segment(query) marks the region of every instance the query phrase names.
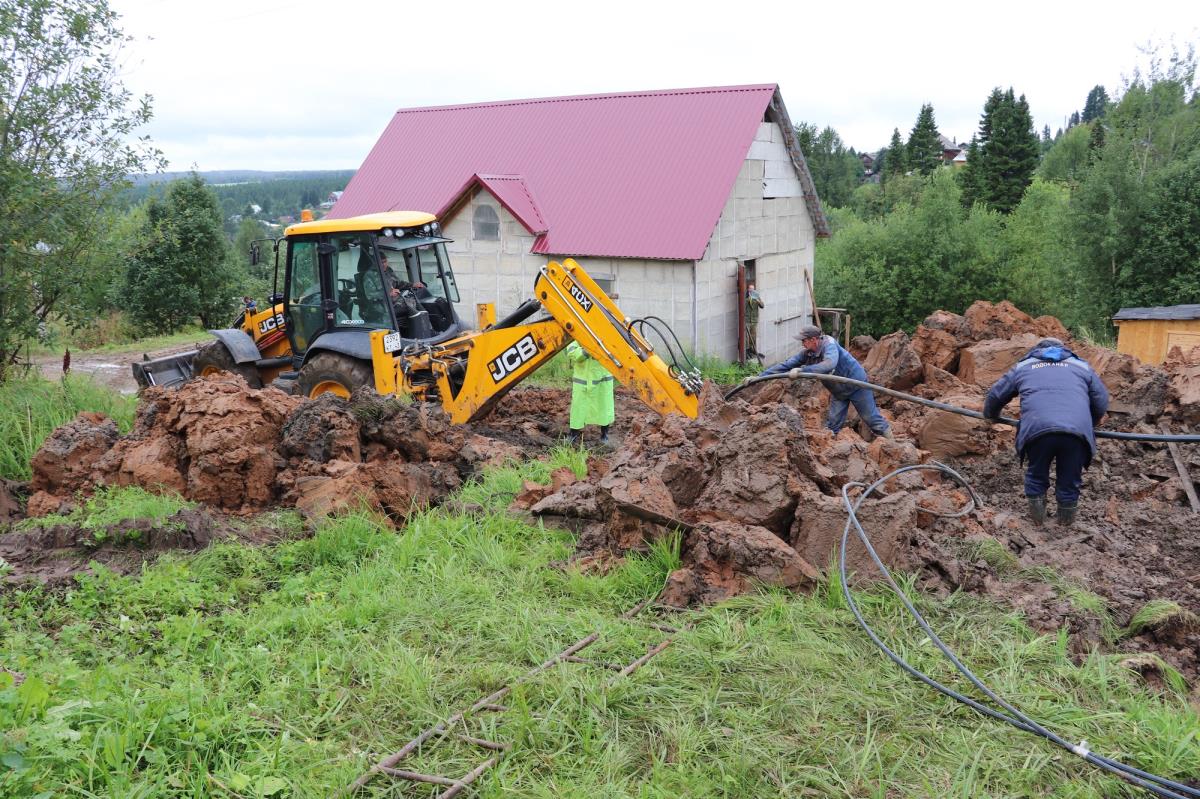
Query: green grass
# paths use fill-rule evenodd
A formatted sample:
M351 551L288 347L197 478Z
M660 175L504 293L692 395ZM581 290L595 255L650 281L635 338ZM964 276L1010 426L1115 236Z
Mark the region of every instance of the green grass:
M1134 614L1124 632L1125 635L1136 635L1145 630L1159 627L1173 619L1184 625L1195 628L1200 629L1200 619L1193 613L1187 610L1174 601L1162 599L1155 599L1147 603Z
M367 513L327 521L312 538L257 548L226 542L189 557L166 557L136 576L123 577L100 569L66 592L12 591L0 595L0 665L26 676L19 688L0 671L0 796L206 797L263 796L326 797L424 728L490 692L595 629L604 637L584 654L600 660L630 662L664 634L615 617L659 589L679 555L669 542L603 576L550 567L572 553L570 534L517 521L503 512L523 478L546 478L554 465L580 466L579 453L564 447L550 462L496 469L463 491L478 513L421 513L398 535ZM696 625L634 676L612 683L612 672L564 663L520 685L505 702L512 710L473 722L469 733L513 744L510 754L479 783L479 797L788 797L1104 797L1129 795L1121 785L1025 735L975 716L907 678L879 654L855 625L835 584L805 597L770 590L681 616ZM978 672L1016 703L1076 741L1085 737L1096 751L1129 758L1141 767L1176 777L1200 772L1200 718L1180 697L1140 689L1128 670L1104 656L1073 666L1063 636L1036 636L1013 614L958 594L944 602L920 601L931 622ZM863 593L860 603L877 628L904 656L939 679L950 680L950 672L888 594ZM484 758L479 751L447 740L414 756L405 766L459 775ZM428 790L391 790L379 779L367 796L430 796Z
M1018 559L1004 544L994 537L985 534L971 541L965 542L964 553L968 560L983 560L1000 575L1008 575L1018 571L1020 567Z
M49 381L39 376L32 376L10 379L0 384L0 477L21 480L30 479L30 459L54 429L72 419L82 410L103 412L116 421L120 430L125 433L131 428L136 407L136 398L123 396L95 383L87 376L68 376L58 381Z

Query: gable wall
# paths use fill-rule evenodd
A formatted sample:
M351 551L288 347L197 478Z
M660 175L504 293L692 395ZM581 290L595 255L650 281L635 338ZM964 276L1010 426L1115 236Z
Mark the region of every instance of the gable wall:
M697 264L699 349L727 360L736 360L738 339L736 281L738 261L756 260L757 286L765 304L758 324L758 343L768 365L792 355L798 346L793 338L804 324L811 324L811 307L806 274L811 278L816 234L778 124L763 122L751 146L702 259Z
M536 238L487 191L479 191L451 218L443 221L444 235L454 240L447 245L461 297L456 311L464 321L475 319L475 303L496 302L499 319L533 296L534 280L539 269L551 260L561 260L567 256L550 256L530 253ZM659 316L670 325L686 346L691 347L693 288L693 262L616 258L576 257L576 261L594 278L614 280L617 306L629 317ZM475 210L481 203L495 208L500 220L500 241L486 241L473 239L473 221ZM651 343L658 347L658 342L651 336Z

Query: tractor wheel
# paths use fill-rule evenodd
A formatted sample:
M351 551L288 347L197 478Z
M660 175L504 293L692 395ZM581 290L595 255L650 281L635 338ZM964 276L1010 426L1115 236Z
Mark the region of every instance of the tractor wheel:
M225 372L241 375L251 388L260 389L263 384L257 368L252 364L238 364L224 343L218 340L210 342L200 348L193 360L193 371L195 376L209 375Z
M319 352L299 370L298 381L299 394L309 398L316 398L322 394L331 392L340 397L348 398L353 390L363 385L374 386L374 373L370 363L345 355L329 352Z

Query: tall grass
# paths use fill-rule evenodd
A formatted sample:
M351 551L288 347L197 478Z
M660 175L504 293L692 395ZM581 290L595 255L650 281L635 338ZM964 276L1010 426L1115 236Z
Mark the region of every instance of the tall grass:
M61 353L65 347L73 351L112 352L159 349L211 338L203 328L192 325L179 332L148 337L134 326L122 311L115 311L95 318L89 323L80 327L70 327L61 320L53 319L49 323L45 341L32 347L32 354L39 355Z
M136 405L136 398L123 396L95 383L87 376L67 376L59 381L52 381L33 375L10 379L0 384L0 477L22 480L30 478L30 460L54 429L72 419L81 411L95 411L104 413L114 420L123 433L131 429Z
M66 592L31 590L0 594L0 664L25 676L21 686L0 670L0 796L326 797L421 730L504 684L593 630L603 638L583 654L598 661L629 663L665 633L617 616L659 589L678 558L678 543L668 541L603 576L560 565L574 547L570 534L508 517L504 511L523 475L545 478L549 464L495 470L471 486L476 513L427 512L396 534L371 515L353 514L321 524L314 537L263 549L224 543L191 557L171 557L129 578L99 569ZM564 663L520 685L506 701L510 711L473 720L458 731L513 744L509 754L477 784L481 797L946 797L1122 797L1123 786L1010 728L981 719L907 678L875 649L856 626L833 584L806 596L767 590L672 618L695 625L632 677L614 681L612 671ZM1076 667L1062 637L1035 635L1013 614L969 596L921 602L932 623L991 684L1072 740L1087 739L1094 750L1125 755L1142 767L1179 778L1200 773L1200 718L1181 696L1150 694L1111 658L1095 657ZM865 592L859 601L877 628L914 665L945 681L953 675L889 594ZM486 756L479 750L447 739L414 755L404 767L459 776ZM392 788L381 778L365 796L429 796L421 788Z

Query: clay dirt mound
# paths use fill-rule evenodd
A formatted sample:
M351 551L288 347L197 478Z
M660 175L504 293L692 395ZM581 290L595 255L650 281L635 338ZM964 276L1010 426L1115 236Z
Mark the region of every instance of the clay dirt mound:
M829 394L810 380L759 383L727 404L707 385L699 420L649 417L639 420L608 462L608 473L567 485L531 506L533 513L561 520L580 532L579 557L586 559L617 557L673 533L680 535L683 567L671 577L662 599L675 603L712 602L764 583L802 590L831 565L847 519L839 488L847 482L870 482L899 465L943 458L964 473L984 498L984 506L965 518L950 519L935 515L964 508L969 496L955 484L929 473L912 473L893 480L886 497L868 500L858 514L888 566L917 574L925 588L937 592L964 590L997 598L1023 610L1033 627L1046 631L1067 627L1079 652L1094 646L1151 650L1193 680L1200 676L1200 639L1190 626L1179 623L1116 642L1134 614L1151 599L1175 601L1188 613L1200 616L1200 533L1166 447L1106 441L1086 477L1085 502L1076 528L1033 528L1026 519L1013 428L951 414L899 399L880 403L898 437L912 443L864 439L849 425L835 438L822 427ZM964 315L934 313L911 339L901 334L883 338L867 356L874 378L928 398L980 411L987 386L1043 337L1055 336L1091 359L1114 395L1114 426L1155 433L1158 412L1181 428L1192 408L1200 357L1178 354L1162 369L1079 344L1052 318L1033 319L1007 303L977 303ZM870 579L876 572L853 535L847 560L857 579ZM1071 598L1086 590L1104 599L1109 615L1095 614ZM1200 474L1200 449L1187 450L1190 469ZM1019 415L1015 401L1005 414Z
M245 515L282 505L317 514L362 505L403 521L412 512L440 502L483 464L526 457L521 449L451 423L438 407L378 397L370 388L359 389L349 401L328 394L311 403L273 389L251 390L239 377L225 374L193 380L176 390L150 388L143 393L132 434L117 437L115 424L96 414L83 414L54 432L32 461L34 495L29 502L30 516L59 511L78 492L86 494L98 486L139 486L152 490L168 490L215 510Z
M880 475L880 464L897 464L921 458L914 446L882 439L868 444L849 432L835 441L827 431L812 431L803 411L789 402L724 401L715 385L707 384L701 399L701 415L694 421L675 416L649 418L633 428L624 445L608 461L608 472L569 485L532 506L533 513L581 520L580 553L643 551L657 538L681 530L683 569L672 577L664 600L678 604L723 599L760 583L796 589L811 587L819 573L816 565L829 564L843 520L828 516L823 527L809 511L818 496L836 509L838 488L850 479L874 479ZM855 552L855 565L862 565L863 552Z

